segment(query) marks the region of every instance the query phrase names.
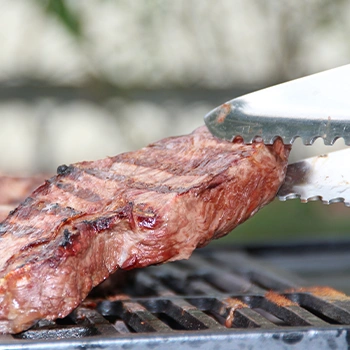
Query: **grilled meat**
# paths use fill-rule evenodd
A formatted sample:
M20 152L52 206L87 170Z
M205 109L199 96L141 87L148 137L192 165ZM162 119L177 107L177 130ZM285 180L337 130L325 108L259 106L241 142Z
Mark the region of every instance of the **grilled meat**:
M45 177L41 175L23 177L4 175L0 175L0 222L6 218L10 210L14 208L22 201L37 187L44 181Z
M64 317L80 304L92 288L118 269L131 269L175 260L188 258L196 247L204 246L213 239L223 236L248 218L273 199L284 178L289 150L279 139L271 147L257 142L251 145L245 145L239 141L232 143L214 138L204 126L189 135L161 140L140 150L101 160L59 167L57 174L40 187L7 217L0 226L0 331L15 333L26 329L42 318L53 319Z
M17 205L23 200L37 187L44 182L47 177L43 175L27 176L20 177L18 176L0 175L0 205Z
M0 222L4 220L8 215L11 210L15 208L14 207L13 205L0 204Z

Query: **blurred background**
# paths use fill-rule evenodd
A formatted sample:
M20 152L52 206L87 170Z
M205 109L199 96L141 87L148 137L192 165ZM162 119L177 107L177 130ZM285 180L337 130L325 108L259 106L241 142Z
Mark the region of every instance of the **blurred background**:
M203 124L203 116L214 107L237 96L284 81L349 63L350 55L350 2L345 0L295 0L101 0L70 1L56 0L0 0L0 168L2 173L23 175L41 172L54 173L58 165L101 158L136 149L167 136L185 134ZM342 204L325 206L318 202L306 204L294 200L284 203L276 201L262 210L257 215L220 242L262 242L289 239L335 239L347 237L350 232L349 209ZM291 161L331 150L317 141L313 147L302 146L297 140L293 148ZM340 139L332 150L345 146Z

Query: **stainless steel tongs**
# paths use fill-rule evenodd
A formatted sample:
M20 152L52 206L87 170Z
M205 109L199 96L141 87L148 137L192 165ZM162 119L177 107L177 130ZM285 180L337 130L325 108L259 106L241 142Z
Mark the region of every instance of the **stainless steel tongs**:
M325 145L333 145L338 138L343 138L346 145L350 145L350 64L298 79L248 94L230 101L216 108L205 116L205 123L214 136L228 140L233 140L240 135L247 144L260 137L265 144L272 144L277 137L282 138L285 144L292 144L298 136L305 145L310 145L318 138L323 138ZM304 202L319 199L327 204L341 201L350 206L350 149L339 151L314 157L288 166L286 179L278 194L280 200L299 198Z

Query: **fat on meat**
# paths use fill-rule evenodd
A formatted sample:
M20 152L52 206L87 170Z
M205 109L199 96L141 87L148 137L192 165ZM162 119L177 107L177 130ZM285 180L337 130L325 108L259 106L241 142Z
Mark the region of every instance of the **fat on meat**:
M56 174L39 187L15 209L9 215L0 225L0 332L16 333L27 329L43 317L50 320L65 317L82 302L92 288L100 283L118 269L131 269L188 258L195 248L204 246L212 240L227 234L274 198L285 177L289 148L278 139L271 147L258 142L246 146L241 140L230 142L217 139L203 126L188 135L164 139L139 150L99 160L59 166Z

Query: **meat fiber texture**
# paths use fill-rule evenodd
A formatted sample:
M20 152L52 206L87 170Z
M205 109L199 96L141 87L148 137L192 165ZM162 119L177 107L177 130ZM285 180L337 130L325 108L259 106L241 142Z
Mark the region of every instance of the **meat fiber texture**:
M37 187L42 183L45 179L44 175L26 176L18 177L20 176L13 176L2 174L0 174L0 222L4 220L7 216L10 210L16 206L23 200Z
M57 174L38 188L12 212L0 225L0 332L16 333L25 330L42 318L51 320L64 317L80 304L92 288L104 280L117 269L130 269L188 258L195 248L204 246L212 240L225 235L273 199L284 179L289 150L279 139L271 147L258 142L248 146L239 141L232 143L214 138L204 126L189 135L164 139L140 150L96 161L59 166Z

